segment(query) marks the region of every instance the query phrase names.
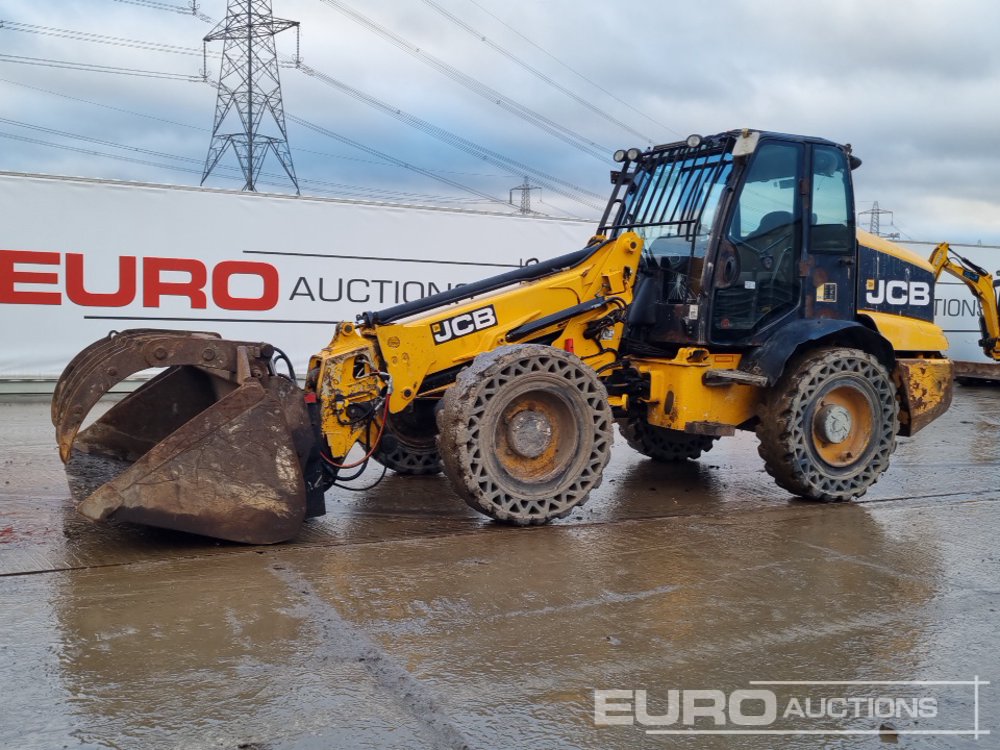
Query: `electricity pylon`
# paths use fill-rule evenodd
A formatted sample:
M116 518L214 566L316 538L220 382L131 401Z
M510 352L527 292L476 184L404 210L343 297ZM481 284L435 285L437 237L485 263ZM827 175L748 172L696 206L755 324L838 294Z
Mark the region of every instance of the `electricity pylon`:
M513 193L520 190L520 214L525 215L532 214L531 203L531 190L540 190L539 187L530 185L528 177L526 175L523 182L520 186L510 189L509 194L509 203L514 206Z
M228 0L227 15L204 39L205 44L220 40L224 42L218 88L218 94L212 138L202 178L202 185L231 146L236 155L245 179L243 190L253 192L267 154L273 152L299 194L299 188L288 143L274 36L283 31L299 27L299 22L273 18L271 0ZM261 131L265 115L270 115L268 125L273 121L272 135ZM229 123L233 124L228 133L223 127Z

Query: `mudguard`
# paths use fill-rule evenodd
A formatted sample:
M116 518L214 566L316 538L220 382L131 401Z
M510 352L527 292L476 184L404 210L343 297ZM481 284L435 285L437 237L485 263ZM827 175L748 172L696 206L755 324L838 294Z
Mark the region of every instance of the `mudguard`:
M738 368L752 374L767 377L769 386L774 385L781 376L789 359L804 344L821 340L830 337L835 337L838 342L853 345L876 356L891 371L895 358L891 344L876 332L855 321L835 319L805 319L795 321L781 328L763 344L745 357Z

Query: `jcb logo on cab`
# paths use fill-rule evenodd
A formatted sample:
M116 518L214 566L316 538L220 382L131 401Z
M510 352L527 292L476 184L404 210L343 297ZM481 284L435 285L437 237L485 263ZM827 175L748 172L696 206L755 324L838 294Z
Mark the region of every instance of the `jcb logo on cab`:
M931 304L931 288L928 282L909 282L898 280L889 281L868 279L867 284L866 303L873 305L889 304L902 306L909 305L922 306Z
M454 339L468 335L484 329L496 326L498 323L494 307L491 305L449 318L432 324L431 331L435 344L442 344Z

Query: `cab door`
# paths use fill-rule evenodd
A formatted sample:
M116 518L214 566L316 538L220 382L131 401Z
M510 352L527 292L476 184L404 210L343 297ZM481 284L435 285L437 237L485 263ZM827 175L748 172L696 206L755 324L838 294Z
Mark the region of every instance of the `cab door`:
M803 283L803 304L802 313L804 318L854 319L856 306L857 246L854 203L850 159L842 148L827 144L813 144L811 148L810 175L807 193L808 198L804 261L802 265Z
M806 145L800 142L764 140L757 147L737 189L718 247L708 335L712 343L739 346L753 343L784 320L797 315L802 301L799 266L804 238L802 217L805 203L801 188L806 159Z
M711 343L736 346L760 345L791 319L806 318L852 319L855 306L856 244L853 193L849 157L843 148L827 143L769 140L760 142L738 186L718 249L708 335Z

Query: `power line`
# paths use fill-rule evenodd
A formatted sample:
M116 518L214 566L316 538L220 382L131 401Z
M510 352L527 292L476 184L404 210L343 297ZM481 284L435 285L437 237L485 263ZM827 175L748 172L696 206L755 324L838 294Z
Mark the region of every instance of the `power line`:
M208 128L193 125L163 118L137 111L113 106L98 102L6 79L0 78L1 82L81 103L172 125L202 132L211 132ZM377 161L301 148L296 148L292 150L297 153L304 153L385 167L401 168L394 157L384 155L386 160ZM423 168L427 172L459 176L482 177L493 178L506 176L497 174L467 173ZM356 146L352 142L352 147L366 149L361 143ZM491 197L490 201L495 203L496 199ZM19 125L27 127L25 123Z
M195 168L190 168L177 165L157 162L100 151L71 146L9 133L0 132L0 138L4 138L82 154L147 166L151 166L156 168L198 175L202 170ZM200 160L167 155L170 158L190 161L200 165ZM236 180L241 178L235 175L223 175L224 178Z
M176 54L203 55L203 50L164 43L145 41L59 28L8 21L0 21L0 29L86 42L103 44L113 46ZM215 53L208 53L215 57L220 56Z
M176 156L168 153L145 149L138 147L121 144L115 142L97 138L18 121L0 117L0 123L6 124L52 135L74 139L105 146L127 150L151 156L200 163L200 160L187 157Z
M887 236L891 238L897 238L897 239L901 237L908 240L913 238L908 233L898 226L894 219L890 219L890 227L896 231Z
M1000 245L984 244L981 241L977 243L966 243L948 242L949 246L954 247L979 248L990 249L1000 249ZM921 241L909 239L907 244L919 245L936 246L940 244L940 241Z
M594 203L592 199L603 201L603 197L595 193L505 156L430 123L391 105L371 95L364 93L345 83L302 63L299 69L305 74L341 91L346 94L445 143L507 171L514 176L523 176L526 172L534 176L537 182L553 192L585 205L595 210L602 210L603 204Z
M564 94L605 120L644 140L649 144L654 143L651 138L612 116L607 112L559 83L540 70L532 66L516 55L490 39L481 32L447 10L433 0L423 0L423 2L456 25L478 39L489 47L527 71L540 80Z
M131 110L110 105L58 92L3 78L0 78L0 82L28 89L73 101L84 103L114 111L128 114L181 127L209 132L207 128L201 127Z
M200 12L197 0L191 0L187 6L180 6L155 0L114 0L117 2L135 5L143 7L189 15L193 15L203 21L211 23L212 19Z
M510 98L434 56L338 0L320 0L326 4L377 35L456 82L507 111L575 148L603 162L608 161L609 149L562 125L534 110Z
M634 105L618 96L575 69L532 40L517 29L484 7L476 0L467 0L472 4L491 17L533 47L540 51L558 64L595 88L649 121L678 136L684 135L638 109Z
M0 118L0 122L44 133L137 153L196 164L202 164L199 159L146 149L97 138L4 118ZM301 181L307 185L349 189L355 193L362 192L408 197L431 198L442 200L452 200L439 196L428 196L424 194L348 185L319 179L310 179ZM503 201L486 194L476 193L476 194L506 206ZM231 172L239 172L239 168L223 165L219 168ZM262 172L266 176L278 179L281 175L275 173ZM303 121L303 124L322 131L323 129ZM453 181L446 181L455 186L464 187ZM325 134L338 137L326 130ZM364 148L360 143L357 147Z
M558 207L547 203L539 197L538 203L546 206L555 212L560 213L569 218L581 221L588 220L563 208Z
M348 194L369 198L388 197L421 200L442 203L454 203L463 201L449 196L439 196L350 185L319 180L302 180L303 184L315 185L315 191L339 195ZM200 168L183 166L72 146L10 133L0 132L0 137L12 140L98 157L191 174L200 175ZM16 122L19 126L125 150L151 155L201 166L201 161L194 158L147 150L132 146L94 139L89 137ZM222 166L221 169L233 173L219 175L225 179L236 180L242 179L239 168ZM283 183L263 180L259 183L281 188ZM263 177L281 178L277 174L264 172Z
M46 67L112 74L185 81L190 82L201 81L203 78L183 74L168 72L143 70L125 67L100 65L96 64L57 60L45 58L0 54L0 62L7 62Z
M453 180L435 174L416 166L395 158L317 125L295 116L289 115L288 119L302 126L368 153L398 166L449 185L463 191L468 192L494 203L506 205L502 200Z
M38 145L90 155L160 168L197 174L199 170L181 167L176 165L153 162L146 160L115 154L50 142L10 133L0 132L0 137Z

